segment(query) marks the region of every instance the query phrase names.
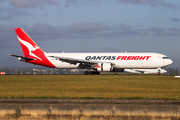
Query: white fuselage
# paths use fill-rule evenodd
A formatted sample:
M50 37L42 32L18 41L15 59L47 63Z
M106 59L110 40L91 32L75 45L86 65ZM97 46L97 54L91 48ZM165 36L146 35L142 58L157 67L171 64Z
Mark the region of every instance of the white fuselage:
M72 68L70 69L78 68L78 66L79 64L74 65L66 62L62 62L55 58L49 57L50 56L56 56L69 58L80 59L91 61L98 61L102 63L113 63L115 68L125 68L123 69L133 68L140 69L140 68L144 69L153 68L159 68L167 66L171 64L172 64L172 60L170 59L166 56L162 54L156 53L45 53L46 56L51 63L58 68Z

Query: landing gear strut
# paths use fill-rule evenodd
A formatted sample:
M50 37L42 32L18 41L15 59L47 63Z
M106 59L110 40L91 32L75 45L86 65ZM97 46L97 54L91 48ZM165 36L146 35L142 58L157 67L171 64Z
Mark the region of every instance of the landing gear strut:
M158 68L158 72L157 75L161 75L161 68Z
M99 75L100 73L101 72L91 71L84 71L84 74L87 75Z

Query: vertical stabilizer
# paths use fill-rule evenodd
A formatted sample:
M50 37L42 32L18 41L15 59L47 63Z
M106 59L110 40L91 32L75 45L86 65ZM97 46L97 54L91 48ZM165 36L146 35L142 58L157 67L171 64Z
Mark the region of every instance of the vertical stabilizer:
M34 54L42 54L43 52L39 47L27 34L22 28L15 28L16 33L19 41L22 48L22 50L24 54L25 57L31 56L36 58L40 59L39 57Z
M15 29L17 36L18 39L20 43L22 50L24 54L24 57L32 58L33 59L37 59L35 60L27 60L26 58L26 62L27 62L40 65L51 67L55 67L47 58L45 54L40 48L28 35L22 28L15 28Z

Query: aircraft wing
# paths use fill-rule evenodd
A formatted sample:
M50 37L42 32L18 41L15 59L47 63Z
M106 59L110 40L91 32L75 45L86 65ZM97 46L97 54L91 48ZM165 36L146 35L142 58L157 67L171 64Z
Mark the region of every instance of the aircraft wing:
M22 58L28 60L37 60L37 59L26 57L16 55L8 54L9 55L15 57Z
M47 56L49 57L56 58L63 62L66 62L71 64L75 64L76 65L78 63L83 63L88 65L92 65L97 64L102 62L98 61L92 61L81 59L73 58L67 57L53 56Z

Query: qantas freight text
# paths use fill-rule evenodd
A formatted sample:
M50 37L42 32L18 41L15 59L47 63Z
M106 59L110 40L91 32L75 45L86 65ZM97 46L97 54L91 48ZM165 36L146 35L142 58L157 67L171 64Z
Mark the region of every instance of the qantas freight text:
M114 56L88 56L84 59L89 60L147 60L152 56L116 56L118 57Z

